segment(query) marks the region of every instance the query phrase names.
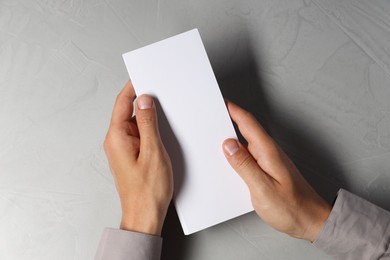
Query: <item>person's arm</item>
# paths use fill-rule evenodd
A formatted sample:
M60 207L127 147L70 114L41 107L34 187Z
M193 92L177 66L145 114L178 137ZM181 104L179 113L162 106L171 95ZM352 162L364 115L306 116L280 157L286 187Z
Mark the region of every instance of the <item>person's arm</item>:
M270 136L266 132L251 114L231 102L226 102L231 117L248 143L247 147L234 139L229 139L224 142L223 147L227 159L231 165L247 184L249 189L254 207L259 217L274 228L291 236L311 241L316 246L337 259L390 259L389 247L390 241L390 213L342 189L339 193L332 210L329 204L318 195L305 180L291 161Z
M390 259L390 212L383 209L345 190L341 189L338 194L332 210L329 217L325 223L324 227L313 244L327 253L337 259L349 260L360 259Z
M173 194L173 179L171 163L168 155L161 141L157 121L156 108L152 97L145 95L138 97L135 108L136 117L133 117L133 102L135 98L135 94L132 84L128 82L117 98L113 111L109 129L104 142L104 147L120 199L122 211L120 229L105 229L100 242L95 258L97 260L107 259L112 260L123 260L127 259L142 260L156 260L160 258L162 240L160 236L167 210Z

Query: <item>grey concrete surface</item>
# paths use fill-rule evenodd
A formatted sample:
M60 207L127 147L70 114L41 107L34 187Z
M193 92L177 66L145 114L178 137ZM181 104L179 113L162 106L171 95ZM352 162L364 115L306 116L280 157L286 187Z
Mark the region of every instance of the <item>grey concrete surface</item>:
M250 110L294 160L306 178L327 200L332 201L338 188L343 187L389 210L390 204L390 2L386 0L203 0L196 1L158 0L0 0L0 259L76 259L93 259L103 226L117 227L120 219L119 202L102 147L115 97L128 78L121 54L161 39L198 27L224 96ZM163 234L164 244L162 259L214 260L245 259L331 259L307 242L290 238L271 229L252 213L243 216L187 237L183 235L174 209L170 208Z

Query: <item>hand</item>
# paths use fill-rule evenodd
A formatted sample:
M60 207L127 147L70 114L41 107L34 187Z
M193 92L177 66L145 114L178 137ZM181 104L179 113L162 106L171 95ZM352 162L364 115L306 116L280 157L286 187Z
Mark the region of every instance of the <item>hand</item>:
M122 214L121 229L129 230L154 235L160 235L166 214L173 192L173 179L171 163L168 155L161 141L157 123L156 107L152 98L147 95L142 95L137 99L136 116L132 118L135 93L132 84L128 82L117 98L113 111L110 126L104 142L104 147L121 202Z
M313 242L317 237L330 213L331 209L330 205L314 191L312 187L307 183L293 163L288 157L267 133L251 114L231 102L227 102L227 106L232 119L238 126L241 133L248 143L247 148L234 139L227 139L223 144L224 152L227 159L236 172L240 175L247 185L250 191L252 202L256 212L263 220L274 228L291 236L308 240Z

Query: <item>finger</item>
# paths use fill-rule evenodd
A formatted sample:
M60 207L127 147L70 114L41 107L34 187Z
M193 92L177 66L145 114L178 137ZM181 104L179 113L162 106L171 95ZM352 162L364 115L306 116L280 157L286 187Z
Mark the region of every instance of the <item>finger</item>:
M229 101L228 104L228 108L231 118L237 125L242 135L248 142L248 150L256 160L261 169L273 178L279 182L282 182L285 178L287 173L286 168L287 158L277 144L267 133L254 116L245 110Z
M135 117L132 117L127 123L123 125L125 127L126 133L129 136L135 137L139 138L139 132Z
M136 118L137 117L133 116L130 121L129 126L129 130L128 134L132 136L138 137L138 138L140 137L138 128Z
M158 148L161 143L160 135L159 133L157 119L157 114L155 105L154 101L152 97L148 95L142 95L138 97L137 102L136 111L136 119L140 137L141 141L141 145L140 150L141 153L148 153Z
M274 141L267 133L264 129L252 114L231 102L227 101L227 105L230 115L232 119L237 125L241 133L248 143L248 149L251 154L255 159L260 167L268 174L277 179L279 179L278 172L281 172L274 170L284 165L281 161L280 154L278 146Z
M251 113L243 109L237 105L227 100L227 105L230 115L232 119L238 126L241 133L248 142L249 143L261 145L268 144L273 142L272 138L268 135L264 129L258 122Z
M256 186L260 185L265 181L266 175L259 166L256 161L244 146L240 144L237 140L233 139L226 139L223 144L223 148L225 156L232 167L240 176L251 190L251 186Z
M112 114L111 121L111 125L120 124L130 121L133 113L133 102L135 98L135 92L132 84L131 81L128 81L125 86L122 90L118 95L116 100Z

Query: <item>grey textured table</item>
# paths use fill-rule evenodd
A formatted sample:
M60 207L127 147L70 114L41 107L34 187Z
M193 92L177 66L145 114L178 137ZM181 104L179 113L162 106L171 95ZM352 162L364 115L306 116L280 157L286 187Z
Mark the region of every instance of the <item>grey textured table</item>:
M147 44L197 27L200 31L223 94L253 112L293 159L309 182L330 202L339 187L344 187L390 210L390 4L387 0L236 0L200 1L126 0L0 0L0 259L67 259L93 259L103 226L118 226L120 215L119 203L102 147L115 97L128 78L121 54ZM187 237L182 234L175 211L171 207L165 224L163 259L213 260L222 259L330 259L305 241L295 240L273 230L251 213Z

